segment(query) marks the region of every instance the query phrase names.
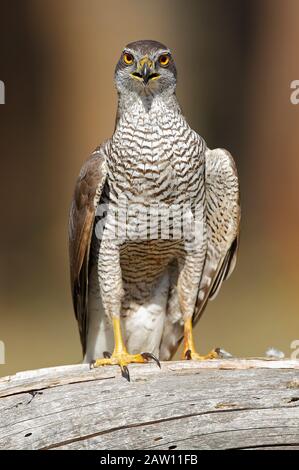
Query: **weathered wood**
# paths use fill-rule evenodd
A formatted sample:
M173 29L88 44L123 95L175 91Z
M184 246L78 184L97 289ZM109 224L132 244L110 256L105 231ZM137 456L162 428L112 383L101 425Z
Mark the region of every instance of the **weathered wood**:
M299 449L299 360L232 359L200 362L187 361L162 363L161 371L155 364L130 365L131 383L122 378L118 367L108 367L90 370L88 365L67 366L23 372L0 379L0 449L235 449L278 448Z

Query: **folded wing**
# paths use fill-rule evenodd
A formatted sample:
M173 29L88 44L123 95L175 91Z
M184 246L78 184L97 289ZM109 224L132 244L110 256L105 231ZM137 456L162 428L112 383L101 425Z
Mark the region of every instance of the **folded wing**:
M207 239L208 241L206 259L199 289L196 307L193 319L195 324L200 317L208 300L216 297L224 280L228 278L234 270L236 263L239 235L240 215L241 217L238 177L236 167L233 159L231 155L228 151L222 149L208 150L206 152L206 205Z
M95 217L96 208L101 196L104 186L106 178L106 171L104 145L96 149L94 153L88 158L82 167L78 178L76 184L70 211L69 220L69 253L72 296L75 314L78 323L83 352L85 355L88 323L88 284L90 247Z

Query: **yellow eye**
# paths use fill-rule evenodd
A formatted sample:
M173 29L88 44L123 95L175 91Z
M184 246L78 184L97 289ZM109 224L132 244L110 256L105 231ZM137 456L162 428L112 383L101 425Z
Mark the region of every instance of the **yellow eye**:
M164 54L159 57L159 62L162 67L167 67L170 61L170 59L168 55Z
M132 54L126 53L124 53L123 58L124 63L128 65L130 65L134 62L134 58L133 58Z

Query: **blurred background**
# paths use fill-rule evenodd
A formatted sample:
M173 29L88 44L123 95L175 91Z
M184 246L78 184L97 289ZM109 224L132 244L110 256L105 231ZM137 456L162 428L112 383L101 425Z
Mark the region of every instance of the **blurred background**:
M116 95L113 84L114 68L124 44L139 39L155 39L167 44L173 50L179 73L178 97L189 122L206 140L210 147L226 147L234 155L239 171L242 195L242 232L238 266L231 279L225 283L218 298L210 304L196 329L199 349L202 353L218 345L239 356L263 355L267 347L274 346L291 355L290 343L299 337L299 252L298 248L299 218L298 176L299 172L299 107L290 103L290 82L299 78L298 56L299 28L299 2L294 0L145 0L0 0L0 79L6 84L6 104L0 106L1 206L0 259L0 339L6 346L6 365L0 365L0 376L22 370L81 361L80 344L70 298L67 241L68 210L75 180L84 160L96 146L113 132L116 107Z

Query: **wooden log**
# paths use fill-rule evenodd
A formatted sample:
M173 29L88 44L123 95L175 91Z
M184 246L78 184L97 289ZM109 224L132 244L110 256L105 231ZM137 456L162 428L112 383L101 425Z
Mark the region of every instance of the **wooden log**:
M155 364L130 365L131 383L122 378L118 367L106 367L90 370L88 365L65 366L24 372L0 379L0 449L178 449L299 449L299 360L223 359L200 362L187 361L162 363L161 371Z

